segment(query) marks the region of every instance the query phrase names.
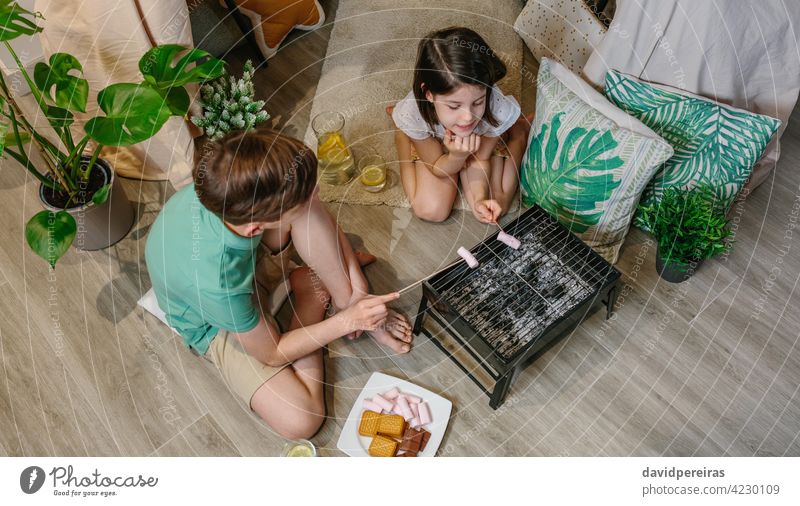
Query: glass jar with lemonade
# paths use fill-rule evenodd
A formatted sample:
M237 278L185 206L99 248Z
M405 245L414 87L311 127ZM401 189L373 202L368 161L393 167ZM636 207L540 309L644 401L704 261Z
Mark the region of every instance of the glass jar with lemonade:
M345 141L343 134L345 119L341 112L329 111L316 115L312 121L312 128L318 140L317 154L318 162L318 176L321 182L333 185L341 185L349 182L355 174L355 165L352 153Z

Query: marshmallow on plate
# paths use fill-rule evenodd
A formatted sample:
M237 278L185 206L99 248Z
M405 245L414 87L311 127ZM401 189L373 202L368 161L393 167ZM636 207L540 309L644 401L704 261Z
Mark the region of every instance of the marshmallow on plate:
M390 400L394 400L400 393L399 388L395 387L390 390L382 394L383 397Z
M391 411L394 404L377 393L372 399L373 402L378 405L384 410Z
M418 405L419 417L420 425L424 425L432 421L430 410L427 402L423 402Z
M415 395L409 394L403 394L406 398L409 403L412 404L418 404L423 401L422 400L421 398Z
M397 403L400 409L402 416L407 422L413 418L413 414L410 407L408 402L404 396L398 396Z
M367 410L373 411L380 414L381 413L383 408L378 404L369 399L364 399L363 402L363 408Z

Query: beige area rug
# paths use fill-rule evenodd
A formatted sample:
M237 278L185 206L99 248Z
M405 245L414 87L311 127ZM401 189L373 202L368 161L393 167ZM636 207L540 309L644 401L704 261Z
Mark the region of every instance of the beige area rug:
M348 184L340 186L321 184L320 194L323 201L370 205L410 207L400 183L394 139L394 125L384 108L402 98L410 91L418 41L430 31L451 26L465 26L478 32L505 63L508 69L507 76L498 84L504 93L514 95L520 103L522 55L523 51L522 41L513 30L513 24L522 7L522 1L487 2L483 0L444 0L433 2L422 0L340 0L321 75L312 107L311 118L322 111L339 111L346 117L345 136L357 162L360 155L375 151L389 161L391 186L378 193L370 193L362 189L356 178ZM310 123L304 139L309 146L316 147L317 143ZM462 198L455 206L462 209L467 205Z

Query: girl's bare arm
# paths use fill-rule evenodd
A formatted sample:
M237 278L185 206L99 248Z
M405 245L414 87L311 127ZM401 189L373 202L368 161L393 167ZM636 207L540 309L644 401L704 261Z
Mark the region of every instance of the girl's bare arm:
M445 153L441 142L434 137L429 137L421 140L411 139L414 146L420 159L431 172L433 174L438 177L448 177L457 174L464 167L468 154Z

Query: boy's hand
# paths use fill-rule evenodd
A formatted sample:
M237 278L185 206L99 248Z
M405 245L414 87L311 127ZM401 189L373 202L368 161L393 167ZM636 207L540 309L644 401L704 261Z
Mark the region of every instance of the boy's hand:
M474 134L464 137L460 137L456 135L450 130L446 130L443 140L444 146L448 149L449 153L457 157L466 159L469 155L477 152L480 147L480 143L481 139L480 135Z
M358 330L374 330L385 320L389 313L386 303L390 302L399 298L399 293L396 292L383 295L368 295L349 307L337 314L343 321L345 325L347 334Z
M476 201L474 206L473 213L480 222L487 223L496 223L497 221L503 213L503 209L497 201L492 199L488 199L484 200Z

